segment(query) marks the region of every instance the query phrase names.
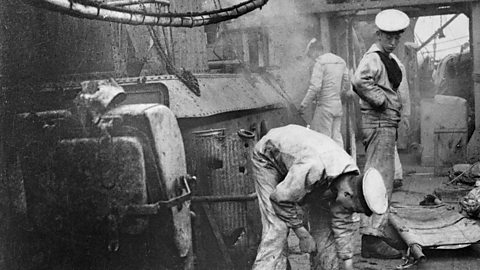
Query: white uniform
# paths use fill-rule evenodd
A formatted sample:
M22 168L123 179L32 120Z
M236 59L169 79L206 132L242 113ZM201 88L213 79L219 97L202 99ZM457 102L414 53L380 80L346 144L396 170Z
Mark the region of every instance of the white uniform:
M303 226L304 206L316 204L315 208L331 209L330 226L316 222L311 223L311 233L317 243L319 256L318 260L329 261L317 263L324 265L338 265L338 258L343 259L352 258L353 254L352 239L356 226L351 217L351 212L335 203L322 202L320 207L316 205L323 199L318 194L328 190L333 180L344 173L360 173L353 159L337 144L330 138L322 134L298 125L289 125L271 130L256 144L253 154L253 174L260 207L263 228L261 241L253 269L260 270L286 269L287 257L287 237L290 228L294 229ZM325 269L336 269L330 266ZM315 220L316 216L310 219Z
M341 133L341 122L343 113L341 99L341 93L348 91L350 86L350 82L348 69L344 60L340 57L331 53L327 53L318 57L315 61L311 76L310 85L302 102L302 106L306 107L316 99L316 106L313 118L310 124L311 129L324 134L332 138L343 148L343 141Z

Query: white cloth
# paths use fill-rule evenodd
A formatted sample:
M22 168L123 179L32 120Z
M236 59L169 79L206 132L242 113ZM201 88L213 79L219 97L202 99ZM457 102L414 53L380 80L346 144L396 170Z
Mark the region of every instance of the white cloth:
M344 148L344 144L342 134L341 132L342 116L336 116L323 108L317 107L312 121L310 127L311 129L321 133L333 139L340 147Z
M364 55L359 64L352 79L352 83L355 91L360 97L360 107L362 111L362 117L369 122L373 122L374 126L390 124L397 127L400 120L402 109L402 102L401 91L394 90L388 78L387 69L376 52L381 50L377 44L373 44ZM397 63L402 71L404 68L397 57L392 53L390 55ZM365 129L365 122L363 126Z
M305 96L301 104L304 108L316 101L316 106L313 118L310 124L311 129L324 134L332 138L343 148L343 141L340 128L341 124L341 117L343 114L341 99L341 94L347 92L350 88L349 72L345 61L340 57L331 53L327 53L318 57L315 61L312 72L309 87Z
M322 134L297 125L288 125L288 126L272 129L256 144L253 154L253 174L262 220L262 238L252 270L275 269L286 270L287 244L288 229L303 226L303 211L300 204L312 190L328 191L329 186L333 180L342 174L350 172L360 173L351 157L330 138ZM351 214L342 209L338 205L332 204L332 218L330 223L333 234L337 253L340 258L350 258L354 255L351 241L353 234ZM312 194L311 200L321 200ZM324 205L327 209L331 207Z

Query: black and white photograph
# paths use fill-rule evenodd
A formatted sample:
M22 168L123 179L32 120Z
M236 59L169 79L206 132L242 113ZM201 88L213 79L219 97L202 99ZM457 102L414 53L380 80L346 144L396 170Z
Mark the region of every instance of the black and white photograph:
M0 0L0 270L441 270L480 270L480 0Z

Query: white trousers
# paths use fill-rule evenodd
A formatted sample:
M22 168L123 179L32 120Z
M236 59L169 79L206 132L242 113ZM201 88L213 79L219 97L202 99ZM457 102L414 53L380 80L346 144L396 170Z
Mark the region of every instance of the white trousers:
M336 115L330 112L319 106L315 110L310 126L311 129L326 135L332 138L337 144L343 148L344 146L341 130L342 115Z
M262 223L262 235L260 244L258 248L257 255L252 270L285 270L287 267L288 245L287 241L289 229L286 224L276 216L270 200L270 195L274 192L275 188L280 180L277 170L268 165L266 161L262 159L253 158L253 177L255 180L255 187L258 199Z
M403 171L402 164L401 164L398 152L397 145L395 145L394 163L394 179L403 179Z

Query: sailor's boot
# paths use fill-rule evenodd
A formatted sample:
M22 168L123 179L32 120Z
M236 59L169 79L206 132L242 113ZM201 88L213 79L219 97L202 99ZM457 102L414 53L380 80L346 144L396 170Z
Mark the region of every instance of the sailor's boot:
M391 259L397 259L402 257L402 252L392 247L380 238L375 236L367 235L363 235L362 237L361 256L365 258Z
M403 186L403 179L394 179L393 184L393 190L395 191L399 189Z

